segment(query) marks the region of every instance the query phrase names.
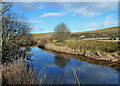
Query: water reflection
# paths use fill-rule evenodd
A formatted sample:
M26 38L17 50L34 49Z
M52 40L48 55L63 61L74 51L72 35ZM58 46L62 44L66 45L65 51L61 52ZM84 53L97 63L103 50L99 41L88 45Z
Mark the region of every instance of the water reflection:
M33 64L34 62L34 67L36 72L36 76L38 76L40 71L45 72L46 77L43 83L46 84L50 83L55 84L73 84L77 83L76 80L76 76L75 78L74 73L72 69L71 70L71 65L72 63L72 67L75 69L76 75L77 75L80 82L80 83L85 84L118 84L118 76L119 72L116 70L108 67L98 66L100 65L91 64L87 62L82 61L68 57L62 57L61 55L49 53L43 50L36 47L32 47L30 53L34 53L33 54L32 58L34 59ZM40 76L43 76L44 78L44 74ZM40 79L40 77L37 78Z
M70 59L68 58L64 58L59 56L55 56L55 61L54 62L58 67L65 68L66 66L70 61Z
M117 84L118 82L118 71L115 70L110 68L99 66L90 64L83 62L79 62L81 63L80 66L80 67L75 67L76 66L77 66L77 64L75 65L74 66L77 72L78 73L78 77L79 77L81 83L86 84L102 84L100 83L105 84Z
M115 63L111 63L110 61L102 61L101 59L101 61L93 59L94 58L90 58L83 56L85 55L73 55L64 53L60 53L50 50L44 50L47 52L54 54L54 55L66 58L72 58L80 61L84 61L89 63L92 64L103 66L110 67L120 71L120 63L119 62Z

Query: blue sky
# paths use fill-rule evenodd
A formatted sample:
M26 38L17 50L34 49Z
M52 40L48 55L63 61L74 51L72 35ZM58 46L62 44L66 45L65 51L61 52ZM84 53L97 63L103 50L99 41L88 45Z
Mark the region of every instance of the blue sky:
M78 32L94 30L110 27L117 26L118 22L118 3L116 2L15 2L13 6L12 10L20 15L24 15L27 19L30 19L26 22L28 22L31 24L32 30L31 28L31 33L42 33L53 32L55 27L59 24L61 23L65 23L69 28L71 31L72 32Z

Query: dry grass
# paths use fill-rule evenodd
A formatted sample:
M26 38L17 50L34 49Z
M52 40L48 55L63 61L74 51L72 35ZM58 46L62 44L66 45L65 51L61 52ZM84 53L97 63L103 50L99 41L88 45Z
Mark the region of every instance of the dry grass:
M55 51L60 52L71 54L81 54L86 56L87 57L93 58L99 60L107 60L113 62L117 62L120 58L118 54L118 43L116 42L109 42L111 41L107 42L105 41L106 42L94 40L68 40L66 41L57 43L59 42L56 42L51 44L51 43L45 45L45 48L48 49Z
M33 38L33 39L37 41L37 40L48 39L53 35L55 34L53 33L41 33L37 34L32 34Z
M71 66L75 79L76 79L75 82L77 82L78 86L80 86L80 82L77 75L75 68L72 67L72 64Z
M44 66L42 70L40 70L38 75L39 79L38 77L39 83L40 84L42 85L46 79L47 78L47 74L45 70L46 67Z
M39 80L39 84L43 84L43 82L44 82L46 78L46 73L45 75L44 70L43 70L41 71L40 71L38 76L40 77Z
M6 84L35 84L35 73L32 68L29 68L29 69L26 67L24 62L21 62L16 64L12 64L9 66L3 67L2 72L2 79L5 85Z
M2 85L2 66L0 64L0 86Z
M77 32L73 34L79 34L92 33L98 33L96 34L100 33L98 34L103 33L105 33L118 34L118 27L109 27L111 28L107 28L98 30L89 31L81 32Z
M76 52L77 50L80 51L78 50L83 51L81 50L86 51L88 50L94 53L98 52L96 51L107 52L116 52L118 49L118 43L116 42L109 41L105 41L91 40L67 40L63 42L58 43L56 42L55 41L54 45L59 46L66 46L70 48L75 50Z
M45 48L48 49L60 52L67 53L72 53L73 51L73 50L66 46L56 46L53 44L49 43L45 45Z

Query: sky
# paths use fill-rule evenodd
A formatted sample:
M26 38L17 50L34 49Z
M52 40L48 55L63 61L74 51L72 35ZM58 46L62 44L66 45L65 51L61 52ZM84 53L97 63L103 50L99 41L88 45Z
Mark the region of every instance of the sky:
M71 32L81 32L85 31L96 30L111 27L117 26L118 24L118 3L116 2L14 2L14 4L12 8L12 11L15 12L20 15L24 15L27 20L28 18L27 23L28 21L31 25L31 33L35 33L35 34L39 33L43 33L54 32L54 28L59 24L61 23L65 23L67 25ZM24 19L23 21L25 21Z

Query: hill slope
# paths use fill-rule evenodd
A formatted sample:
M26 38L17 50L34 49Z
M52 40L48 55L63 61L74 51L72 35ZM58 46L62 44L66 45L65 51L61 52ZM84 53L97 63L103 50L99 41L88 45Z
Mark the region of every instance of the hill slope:
M103 36L103 34L108 34L106 36L118 35L118 27L110 27L112 28L108 28L96 30L91 31L79 32L72 33L73 37L75 34L75 37L78 37L76 35L80 35L78 36L83 35L87 36L85 35L87 34L97 34L93 36L94 35L90 36L92 35L88 35L88 37L98 37L96 36L100 37L98 36ZM54 36L55 33L40 33L38 34L31 34L33 35L33 39L35 40L39 40L42 39L40 40L44 39L48 39L53 36Z
M38 34L32 34L34 40L38 40L47 39L51 37L51 36L55 34L53 33L40 33Z
M118 27L110 27L112 28L107 28L103 29L90 31L80 32L76 32L73 34L79 34L92 33L98 34L105 33L118 34Z

